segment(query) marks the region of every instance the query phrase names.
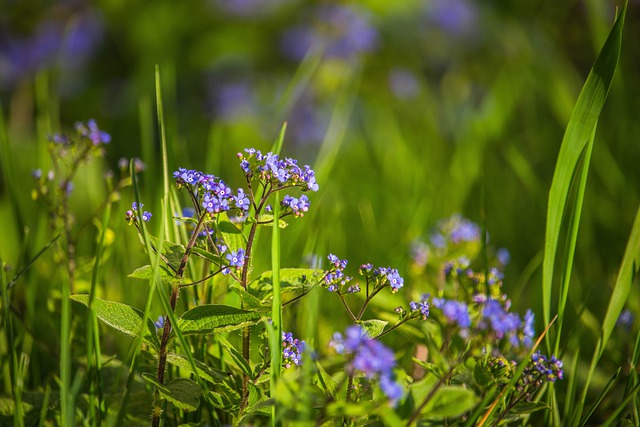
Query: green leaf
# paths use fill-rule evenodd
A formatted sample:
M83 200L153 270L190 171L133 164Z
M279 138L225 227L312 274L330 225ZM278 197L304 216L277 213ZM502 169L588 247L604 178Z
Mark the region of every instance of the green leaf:
M224 212L219 215L218 223L218 227L223 239L229 250L234 252L241 248L245 249L247 242L245 237L237 226L231 222L226 212Z
M136 279L148 280L152 279L154 275L154 271L150 265L145 265L135 270L127 276ZM173 272L166 267L161 265L159 269L161 279L163 283L174 283L178 281Z
M248 376L253 380L254 376L249 363L235 347L224 338L218 334L217 339L227 351L231 357L235 362L242 372Z
M191 249L191 253L219 265L224 265L229 264L219 256L211 252L205 250L197 246L195 246Z
M180 329L184 335L193 334L206 334L214 331L218 332L222 332L240 329L246 326L255 324L262 319L262 314L256 311L245 310L234 307L223 305L200 305L184 313L178 322Z
M263 213L259 215L257 219L250 219L249 222L257 222L259 225L271 227L274 219L274 214ZM284 229L288 226L287 222L281 219L278 222L278 226L280 229Z
M359 321L356 323L362 326L362 327L369 337L374 338L378 337L384 330L384 329L389 322L384 320L376 319L371 319L364 321Z
M195 382L186 378L176 378L168 384L163 386L158 381L156 377L144 372L143 376L146 381L156 387L161 397L170 402L178 408L187 412L196 410L200 403L200 396L202 393L200 386Z
M324 270L316 269L294 268L280 269L280 275L281 291L282 295L291 294L299 294L310 289L318 283L324 274ZM251 282L248 288L248 292L263 303L267 302L273 297L272 278L272 271L267 271Z
M185 249L183 245L174 243L168 241L164 241L162 247L161 253L165 259L174 271L178 269L184 255ZM158 239L153 236L149 236L149 239L154 249L157 250L158 244Z
M247 308L251 308L259 310L261 309L266 310L270 310L270 307L268 303L264 303L259 299L242 288L242 286L235 282L231 282L229 285L229 289L239 295Z
M534 412L542 410L550 410L551 408L547 403L539 401L537 402L533 402L521 401L512 408L509 411L502 420L500 424L505 424L523 419L529 416Z
M218 383L224 380L226 376L226 373L212 369L208 366L200 361L196 360L195 363L200 377L212 383ZM185 356L173 353L167 353L167 362L182 369L187 372L193 373L193 369L189 361Z
M129 305L117 302L103 300L99 298L95 298L93 302L93 307L99 319L109 326L131 337L136 337L142 325L143 316L142 312ZM146 319L146 324L147 330L144 336L145 341L159 349L159 344L154 323L150 319ZM89 295L85 294L70 295L71 300L75 301L88 306Z
M459 416L473 409L480 399L472 390L461 386L443 386L438 389L435 394L430 400L422 411L423 417L430 419L441 419ZM416 398L416 403L421 401Z
M554 175L549 194L545 240L545 246L543 266L543 312L544 324L549 324L551 316L551 299L557 249L561 233L562 220L566 212L569 196L569 191L578 167L580 159L596 128L598 119L604 105L618 61L621 47L622 31L626 10L626 3L621 11L585 83L572 113L563 138ZM584 164L582 168L588 168L589 164ZM574 208L581 209L581 205Z
M320 363L316 360L317 374L317 380L323 390L333 399L335 399L338 386L337 382L331 377Z

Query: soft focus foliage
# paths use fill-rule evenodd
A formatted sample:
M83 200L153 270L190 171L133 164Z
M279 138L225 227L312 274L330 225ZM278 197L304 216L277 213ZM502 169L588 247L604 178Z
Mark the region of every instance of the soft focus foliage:
M540 288L548 194L563 133L580 90L622 3L599 0L568 2L474 2L470 0L387 1L221 0L132 2L71 0L54 2L27 0L0 4L0 256L3 318L0 333L0 424L8 423L18 395L24 405L24 425L37 425L45 398L53 409L42 416L61 423L81 413L94 423L119 420L121 425L147 424L154 390L166 405L167 425L213 420L218 423L263 423L268 417L270 331L265 313L273 299L269 227L261 227L252 250L246 248L246 226L275 223L282 229L283 369L276 402L283 420L376 420L391 425L398 422L453 423L484 416L492 390L508 389L493 415L509 423L530 415L533 425L602 424L612 415L640 423L636 403L623 401L637 391L639 287L632 285L628 301L592 378L586 378L640 197L640 152L635 141L640 132L640 81L635 77L640 66L640 3L629 1L619 65L597 129L558 352L534 345L545 329ZM196 261L186 266L174 321L188 329L182 338L165 325L172 322L159 295L168 299L183 253L193 235ZM167 379L158 382L156 367L164 329L168 335ZM570 418L581 391L595 411L588 420ZM159 64L165 121L157 119L154 65ZM68 382L68 396L80 413L62 414L59 383ZM287 127L282 154L274 154L272 143L284 121ZM249 360L243 356L241 329L252 327ZM287 190L261 205L254 198L276 189ZM65 306L65 292L93 295ZM69 327L67 355L60 334L64 323ZM244 404L246 418L230 418L220 407L238 414ZM167 153L163 155L161 125L165 128ZM370 365L370 354L378 354L381 365ZM241 286L243 268L253 281ZM133 376L128 378L134 353L138 354ZM159 292L145 285L156 276ZM95 319L88 317L90 301L95 302ZM559 254L571 246L561 239ZM188 358L185 344L198 351ZM61 359L70 363L61 376ZM103 406L87 404L90 395Z

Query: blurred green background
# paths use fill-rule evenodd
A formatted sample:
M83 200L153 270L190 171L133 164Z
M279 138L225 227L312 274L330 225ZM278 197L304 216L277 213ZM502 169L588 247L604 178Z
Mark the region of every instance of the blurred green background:
M91 221L106 197L103 173L118 169L119 159L138 157L148 166L141 176L144 207L159 211L161 188L160 142L155 111L154 65L160 65L171 170L183 167L215 174L236 187L242 179L235 153L248 146L268 151L284 120L289 123L283 153L315 167L321 190L311 196L311 211L283 232L283 266L302 266L306 255L334 253L354 264L392 265L406 273L410 260L410 243L417 238L426 239L437 220L458 212L479 223L484 208L491 245L508 248L512 256L503 282L519 313L530 307L540 316L540 269L548 193L563 132L579 92L613 22L618 1L518 1L424 0L388 1L218 0L177 2L168 0L38 1L0 0L0 136L3 140L0 183L0 257L18 269L50 240L40 206L30 198L33 168L48 169L47 136L93 117L112 137L105 159L81 171L72 199L77 220L87 228L78 250L80 282L89 280L98 229ZM598 129L586 195L566 324L571 328L584 304L585 340L601 318L640 198L640 78L640 1L630 1L619 67ZM126 190L110 224L115 238L108 250L100 295L142 307L145 292L127 275L147 258L132 229L127 229L122 216L134 197ZM55 321L40 308L50 306L57 285L47 282L53 264L42 258L14 290L39 335L39 350L55 350ZM636 290L628 305L637 313L640 308ZM38 288L35 301L24 296ZM345 325L328 325L332 331ZM39 372L30 377L37 384Z

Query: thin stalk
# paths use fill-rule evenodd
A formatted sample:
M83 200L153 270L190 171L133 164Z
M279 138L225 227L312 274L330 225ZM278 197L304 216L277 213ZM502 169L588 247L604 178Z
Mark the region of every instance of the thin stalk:
M5 265L0 257L0 288L2 291L2 303L3 323L5 335L7 343L7 350L9 354L9 369L15 408L14 419L14 427L21 427L24 425L23 421L24 417L21 398L22 380L16 353L16 345L13 332L13 326L12 322L9 297L5 269Z
M108 202L105 209L102 220L102 227L97 248L95 261L92 276L91 286L87 305L90 314L87 316L86 335L86 353L88 370L90 374L89 397L89 420L94 422L96 425L100 425L103 416L104 406L104 397L101 370L101 357L100 340L97 315L93 307L102 257L105 244L105 240L111 213L111 203ZM98 402L99 410L96 417L94 402Z
M279 199L279 194L276 192L274 206L274 220L272 230L272 245L271 249L272 263L272 284L273 288L272 317L273 327L270 341L271 355L270 388L271 397L275 399L276 395L276 386L281 374L282 358L282 303L280 277L280 240L279 217L280 212ZM281 425L277 418L278 405L276 399L272 407L272 426L275 427Z
M70 386L71 368L71 347L72 343L71 334L71 307L70 302L71 290L73 289L75 269L75 246L73 242L71 226L71 219L69 213L68 198L65 194L62 199L62 206L64 226L65 244L67 266L66 277L61 280L61 302L60 359L59 365L60 371L60 385L61 417L63 425L74 425L74 412Z

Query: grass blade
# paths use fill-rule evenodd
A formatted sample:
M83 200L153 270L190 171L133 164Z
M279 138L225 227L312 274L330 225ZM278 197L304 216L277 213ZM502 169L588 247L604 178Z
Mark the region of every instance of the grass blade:
M282 362L282 305L280 275L280 257L281 253L280 244L280 229L279 225L280 205L280 196L277 191L274 195L273 210L274 219L272 229L272 235L271 258L273 295L272 308L272 326L269 330L271 334L270 339L271 355L270 384L270 396L275 399L277 383L280 377ZM287 126L286 121L283 125L278 138L275 142L272 151L279 155L281 151ZM281 425L277 420L278 407L276 400L272 408L272 415L271 426Z
M562 220L568 204L570 186L575 176L578 163L596 127L598 118L602 110L616 69L621 47L622 31L626 10L626 3L617 18L609 35L585 83L572 113L563 138L549 195L545 241L545 252L543 264L542 298L544 323L548 325L551 315L551 298L555 263L561 231ZM546 341L548 349L551 350L550 339L547 335Z

